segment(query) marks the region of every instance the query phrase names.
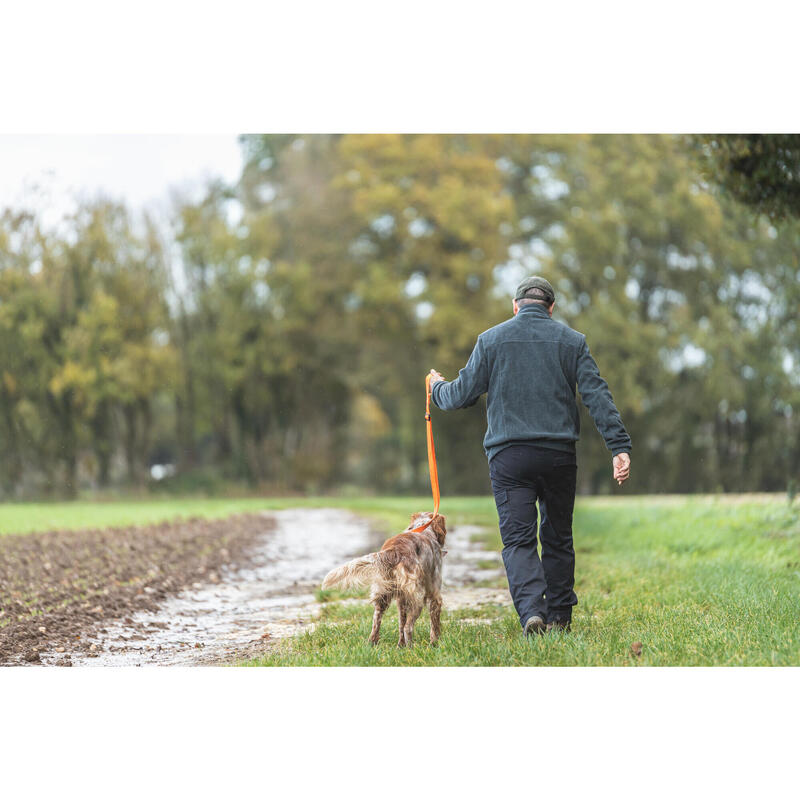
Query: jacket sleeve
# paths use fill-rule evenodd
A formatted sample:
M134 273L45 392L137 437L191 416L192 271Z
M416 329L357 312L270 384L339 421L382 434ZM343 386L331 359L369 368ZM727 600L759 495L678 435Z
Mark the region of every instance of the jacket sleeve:
M451 410L468 407L474 405L480 396L488 391L488 368L484 346L479 338L465 367L459 371L458 377L452 381L442 381L434 384L431 396L436 406L443 410Z
M631 451L631 440L624 426L609 389L607 383L601 376L597 365L584 338L582 338L577 361L577 386L583 402L588 409L598 430L603 437L607 447L614 457L620 453Z

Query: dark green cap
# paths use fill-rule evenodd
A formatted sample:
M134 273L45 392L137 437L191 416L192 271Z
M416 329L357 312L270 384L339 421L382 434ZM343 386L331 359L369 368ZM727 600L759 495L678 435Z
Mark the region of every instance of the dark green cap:
M546 301L548 305L552 304L555 299L555 294L552 285L544 278L537 276L532 276L523 280L518 287L514 299L519 300L527 297L531 299L542 299ZM545 296L543 297L538 293L527 294L534 289L538 289Z

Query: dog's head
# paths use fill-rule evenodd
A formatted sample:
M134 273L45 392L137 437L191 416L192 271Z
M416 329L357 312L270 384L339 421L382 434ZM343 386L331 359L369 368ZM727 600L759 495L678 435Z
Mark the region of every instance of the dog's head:
M434 516L431 512L417 512L411 515L411 520L407 530L412 530L431 522L427 529L434 533L439 544L443 546L446 538L446 518L438 514Z

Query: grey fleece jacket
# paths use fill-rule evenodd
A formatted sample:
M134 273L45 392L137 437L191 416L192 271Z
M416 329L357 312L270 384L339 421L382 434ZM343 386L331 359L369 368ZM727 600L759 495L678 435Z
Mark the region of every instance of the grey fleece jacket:
M576 398L576 387L612 455L631 451L631 440L625 429L608 387L591 355L584 335L551 318L543 304L524 305L516 316L480 334L467 364L453 381L436 382L432 390L432 398L438 409L447 410L470 407L487 391L487 430L484 440L484 448L489 459L511 444L531 444L572 452L579 437L580 421Z

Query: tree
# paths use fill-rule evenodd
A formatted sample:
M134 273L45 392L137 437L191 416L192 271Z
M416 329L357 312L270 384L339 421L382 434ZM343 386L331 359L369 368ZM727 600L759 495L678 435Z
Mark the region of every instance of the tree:
M783 488L797 450L784 427L793 390L783 354L797 352L797 340L789 341L793 313L787 295L796 295L796 229L777 231L765 222L754 224L751 214L731 201L708 193L698 175L691 154L680 137L650 136L535 137L511 141L504 164L514 190L520 224L510 263L519 278L528 271L548 274L559 292L556 314L586 334L634 440L638 487L658 491L665 483L680 491L743 489L755 485ZM608 484L607 456L599 437L588 432L581 443L584 489L598 491ZM772 449L772 458L756 451ZM773 441L769 431L783 432ZM591 425L584 412L584 430Z
M757 212L766 214L774 222L790 219L800 219L800 134L710 134L696 136L701 152L703 168L710 179L720 185L722 189Z
M348 300L360 342L358 361L361 390L373 397L381 413L392 422L364 462L367 472L374 475L377 458L385 479L405 489L424 489L428 476L420 413L424 375L435 364L451 376L467 361L478 332L502 320L508 306L495 295L494 267L505 258L507 243L503 230L513 218L513 205L495 161L496 138L476 136L351 135L340 138L338 149L342 159L339 183L347 189L358 232L344 255L355 269ZM442 436L449 443L451 458L443 461L441 475L446 491L467 491L475 485L475 471L463 465L480 463L484 419L479 407L473 414L444 416L436 421Z
M124 207L101 200L80 207L61 229L45 231L34 214L3 215L3 262L0 271L0 340L3 356L5 437L13 445L14 461L34 465L44 476L44 486L75 495L81 471L103 485L109 482L112 459L120 444L127 464L128 481L143 482L146 456L151 445L152 404L159 391L169 391L169 378L175 366L167 340L162 265L158 249L148 232L136 232ZM5 484L10 492L24 475L20 473L14 481L10 475ZM20 441L27 444L25 456L20 450Z

